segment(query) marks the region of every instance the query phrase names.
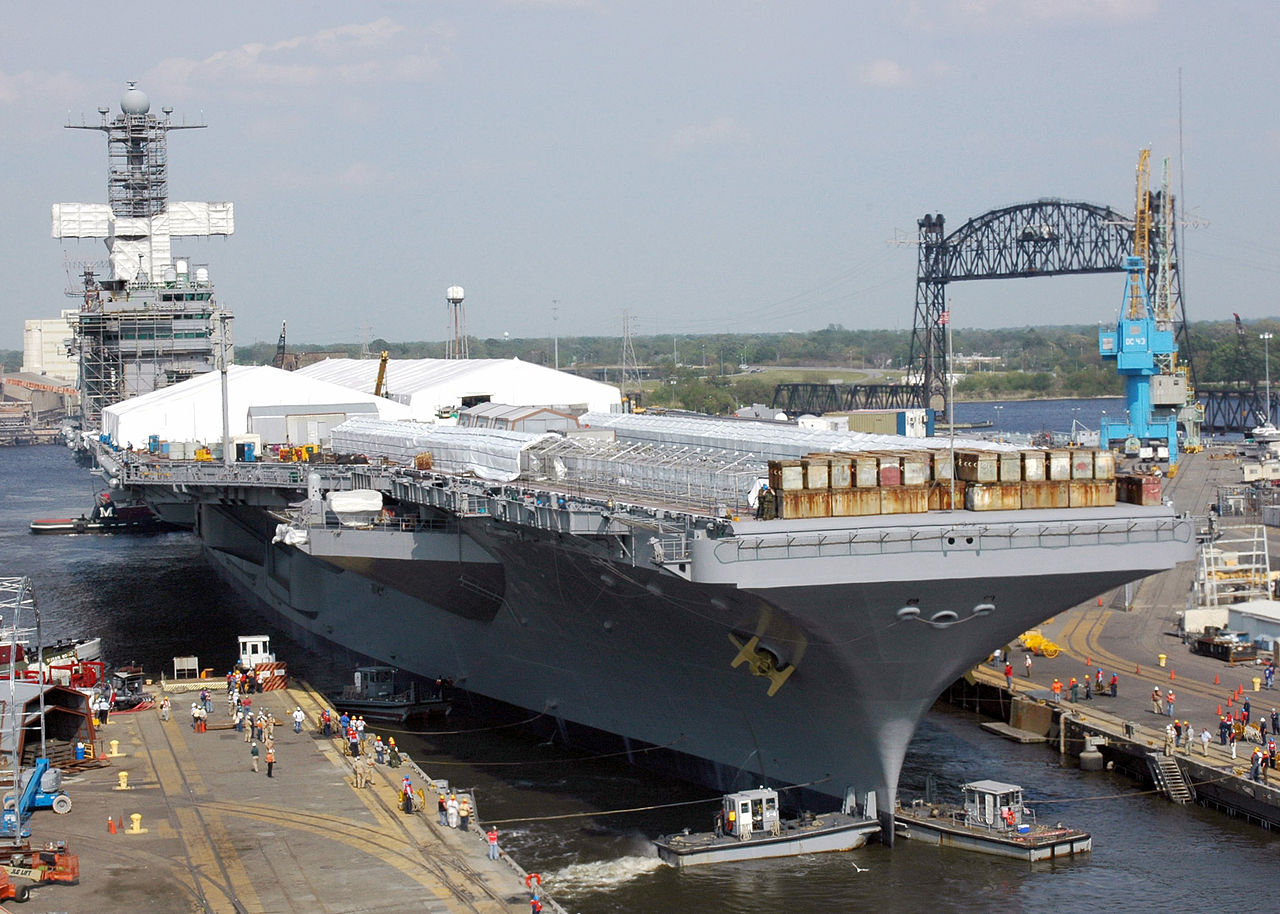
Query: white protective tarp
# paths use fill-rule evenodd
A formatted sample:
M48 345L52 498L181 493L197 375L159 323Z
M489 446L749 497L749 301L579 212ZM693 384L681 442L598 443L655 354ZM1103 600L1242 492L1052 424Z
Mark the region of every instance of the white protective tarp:
M448 473L467 474L494 481L512 481L521 474L521 451L539 442L556 436L552 434L535 434L489 429L463 428L415 422L390 422L354 416L332 430L331 446L335 453L378 457L412 467L417 456L426 453L431 454L432 468Z
M950 449L951 441L948 437L919 438L800 428L789 424L699 417L621 414L591 412L579 417L580 425L614 430L619 441L627 441L712 449L750 454L767 459L796 459L807 454L838 451L936 451ZM955 438L954 445L957 449L1020 450L1018 446L974 439Z
M333 512L343 526L367 526L383 509L383 499L381 491L364 489L365 490L333 491L327 493L326 498L329 510Z
M617 387L516 359L447 360L443 359L397 359L388 361L385 383L393 399L410 405L414 419L433 422L441 409L460 407L468 397L517 406L540 406L585 409L607 412L618 407L622 399ZM373 390L378 372L379 360L329 359L303 367L299 374L362 390Z
M103 412L103 429L117 445L144 448L151 434L172 441L216 442L222 439L221 372L213 371L180 383L109 406ZM248 412L250 408L286 403L306 407L320 407L357 402L375 404L379 417L389 420L408 419L409 408L391 401L267 366L231 366L228 370L228 408L231 436L248 433Z
M169 202L167 209L169 220L168 231L171 236L196 236L229 235L234 233L234 215L233 204L229 202L182 202Z
M106 238L109 232L112 215L110 205L98 203L54 203L52 207L52 238Z

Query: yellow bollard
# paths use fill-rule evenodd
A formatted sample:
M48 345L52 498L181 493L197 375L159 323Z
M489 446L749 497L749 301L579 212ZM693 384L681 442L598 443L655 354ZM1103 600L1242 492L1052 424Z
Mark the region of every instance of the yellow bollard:
M141 827L142 814L136 813L130 814L131 823L130 827L124 830L126 834L146 834L149 830Z
M129 772L125 771L121 771L117 773L118 781L118 785L112 789L119 791L129 790L132 789L128 784Z
M110 750L108 754L111 757L119 757L123 755L119 750L120 740L110 740L109 742Z

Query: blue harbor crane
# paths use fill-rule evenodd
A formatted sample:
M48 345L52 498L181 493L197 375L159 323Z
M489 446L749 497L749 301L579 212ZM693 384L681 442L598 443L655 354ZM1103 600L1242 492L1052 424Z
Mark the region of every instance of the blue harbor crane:
M1114 442L1123 442L1125 452L1133 453L1146 443L1167 446L1169 465L1177 461L1177 418L1174 410L1154 407L1151 390L1152 378L1162 374L1160 364L1175 356L1178 349L1172 328L1162 330L1152 308L1146 285L1146 264L1141 256L1131 255L1126 258L1127 283L1125 304L1115 330L1099 330L1099 351L1103 359L1115 359L1117 372L1125 378L1127 419L1105 418L1101 422L1099 447L1108 447Z

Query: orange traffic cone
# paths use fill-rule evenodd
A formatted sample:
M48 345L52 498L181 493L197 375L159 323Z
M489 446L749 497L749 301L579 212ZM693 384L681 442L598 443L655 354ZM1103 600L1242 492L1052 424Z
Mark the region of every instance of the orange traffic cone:
M1100 595L1097 599L1097 606L1099 607L1103 606L1103 601L1101 596Z
M117 827L114 818L109 816L107 829L109 834L117 834Z
M1091 667L1093 666L1091 656L1087 657L1086 664L1087 667Z
M1219 675L1215 673L1214 682L1213 684L1218 685L1220 684L1219 679Z
M1170 675L1169 677L1171 681L1176 679L1175 671L1172 668L1170 671Z
M1233 706L1233 696L1229 694L1227 705L1228 707L1229 708Z
M1141 675L1141 672L1140 665L1135 665L1135 675Z
M1222 718L1222 708L1221 704L1218 704L1216 713L1218 717Z

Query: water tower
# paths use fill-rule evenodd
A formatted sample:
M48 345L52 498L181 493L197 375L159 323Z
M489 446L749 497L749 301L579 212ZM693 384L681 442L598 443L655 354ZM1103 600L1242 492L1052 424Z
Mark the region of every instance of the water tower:
M449 287L446 291L446 299L448 307L448 315L450 323L450 334L446 346L446 359L469 359L469 351L465 326L464 291L462 287L455 285Z

